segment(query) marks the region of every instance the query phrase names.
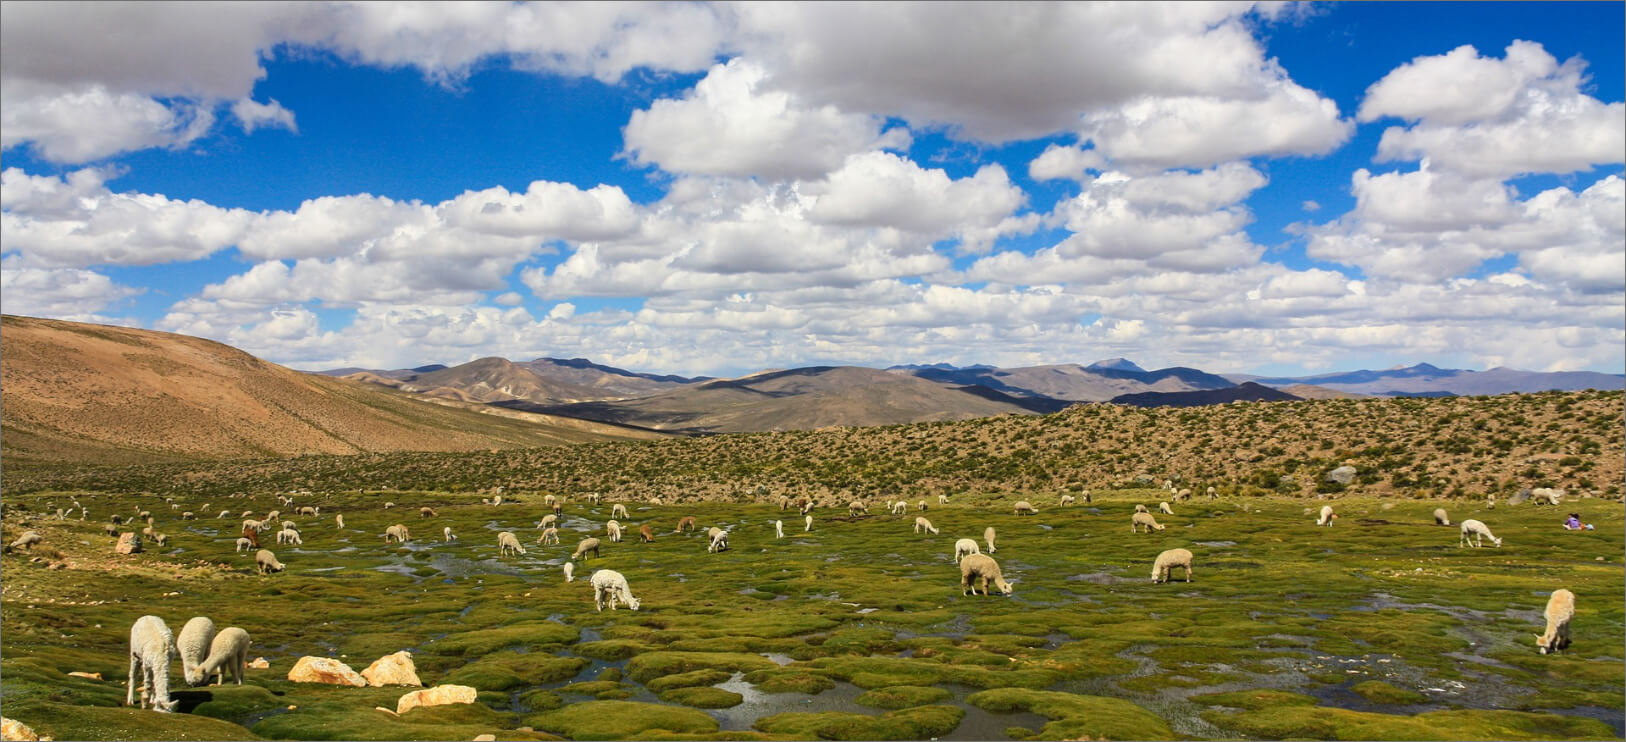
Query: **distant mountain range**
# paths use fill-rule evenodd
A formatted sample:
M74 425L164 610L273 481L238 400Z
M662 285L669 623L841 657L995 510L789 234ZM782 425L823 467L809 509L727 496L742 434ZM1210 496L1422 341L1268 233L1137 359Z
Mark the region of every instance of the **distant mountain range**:
M1540 373L1501 368L1480 372L1417 366L1290 378L1217 375L1182 366L1148 371L1125 359L1011 368L933 364L889 367L819 366L765 371L730 379L637 373L580 359L539 358L521 363L491 356L455 366L432 364L403 369L336 369L320 374L299 373L213 341L161 332L5 315L0 322L0 438L8 465L87 461L106 463L403 450L481 450L600 440L661 438L667 435L814 429L1053 413L1076 403L1103 402L1141 406L1195 406L1234 402L1375 396L1413 396L1626 388L1626 375L1584 372Z
M1480 372L1457 369L1442 369L1424 362L1413 366L1381 370L1365 370L1300 377L1264 377L1230 373L1224 377L1238 383L1250 381L1271 387L1283 387L1306 384L1339 391L1377 396L1438 396L1442 393L1461 396L1489 395L1516 392L1534 392L1554 390L1611 389L1626 389L1626 375L1589 372L1533 372L1499 367Z
M694 378L633 372L580 359L541 358L521 363L493 357L451 367L436 365L394 370L336 369L325 373L447 399L669 432L696 433L764 431L961 419L1002 414L1046 414L1080 402L1110 402L1140 406L1190 406L1233 402L1381 396L1439 396L1589 388L1626 389L1626 376L1586 372L1542 373L1497 369L1481 372L1437 368L1427 364L1380 371L1360 371L1302 377L1218 375L1182 366L1149 371L1122 357L1082 364L1059 364L1014 368L940 363L896 365L884 370L853 366L823 366L765 371L735 379Z
M594 363L585 359L538 358L527 362L515 362L496 357L487 357L454 367L434 364L408 369L380 370L345 368L322 371L318 373L391 386L407 391L466 401L490 403L526 402L538 405L558 404L648 396L676 387L706 381L712 377L687 377L639 373Z

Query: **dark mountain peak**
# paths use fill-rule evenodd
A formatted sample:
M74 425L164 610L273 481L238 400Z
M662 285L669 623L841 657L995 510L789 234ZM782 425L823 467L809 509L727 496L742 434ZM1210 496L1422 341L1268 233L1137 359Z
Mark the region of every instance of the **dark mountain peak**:
M409 370L416 373L430 373L448 368L450 367L444 364L434 363L412 368Z
M1090 369L1103 369L1127 371L1145 373L1146 371L1133 362L1121 357L1117 357L1093 362L1086 367Z
M901 370L914 371L952 371L975 370L991 370L997 367L985 364L975 364L967 366L958 366L944 362L927 364L898 364L886 368L887 371Z
M1300 397L1253 382L1246 382L1242 384L1226 388L1181 392L1148 392L1121 395L1112 399L1110 403L1144 407L1191 407L1221 404L1239 401L1300 401Z
M539 365L588 370L625 377L644 379L651 381L684 384L709 380L714 377L686 377L675 375L661 375L632 371L596 363L588 359L582 358L563 359L548 357L539 357L527 363L534 368Z

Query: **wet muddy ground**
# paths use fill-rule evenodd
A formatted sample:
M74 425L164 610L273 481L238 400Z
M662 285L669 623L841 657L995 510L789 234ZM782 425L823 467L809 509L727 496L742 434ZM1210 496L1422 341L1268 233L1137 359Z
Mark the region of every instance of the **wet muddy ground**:
M6 499L4 538L36 529L45 543L0 559L0 699L6 714L57 738L467 739L484 732L507 738L1062 739L1066 738L1591 739L1621 737L1626 599L1622 506L1596 499L1565 504L1598 529L1567 533L1553 508L1445 504L1454 519L1479 518L1505 540L1502 548L1458 548L1458 528L1433 525L1434 501L1337 500L1338 525L1318 528L1302 500L1260 499L1176 503L1155 533L1129 533L1134 504L1156 505L1166 494L1147 490L1106 493L1087 506L1056 507L1031 494L1040 514L1018 518L1003 501L969 499L927 511L940 535L913 533L916 513L848 518L844 509L816 511L813 530L772 504L630 505L620 544L603 533L612 504L566 503L558 545L539 545L542 498L490 507L469 496L433 492L302 496L323 515L299 517L302 546L270 546L288 570L267 576L252 574L252 554L233 552L241 511L280 508L273 498L182 497L176 510L231 507L234 518L166 522L168 504L153 495L49 493ZM175 632L196 614L247 630L271 669L251 671L242 687L185 688L176 663L170 684L184 714L121 709L129 626L146 613L161 616ZM386 714L404 690L291 684L286 672L304 654L342 659L356 669L397 650L411 651L423 682L478 688L479 703ZM992 524L1011 596L963 596L952 554L956 538L977 539ZM134 556L115 556L101 524L138 507L153 510L170 546ZM1561 656L1541 656L1534 648L1548 594L1563 586L1578 595L1572 648ZM598 568L623 572L643 608L595 612L587 577ZM1194 552L1194 581L1152 584L1150 566L1159 551L1179 547ZM564 583L561 566L587 535L602 539L601 556L576 563L576 582ZM713 525L730 530L730 550L707 554L704 530ZM92 511L87 521L42 519L75 499ZM500 531L514 531L527 553L499 556ZM396 522L411 528L412 541L386 545L382 532ZM696 517L697 533L673 533L683 516ZM656 541L638 543L637 528L648 523ZM102 681L66 676L69 671L101 672Z

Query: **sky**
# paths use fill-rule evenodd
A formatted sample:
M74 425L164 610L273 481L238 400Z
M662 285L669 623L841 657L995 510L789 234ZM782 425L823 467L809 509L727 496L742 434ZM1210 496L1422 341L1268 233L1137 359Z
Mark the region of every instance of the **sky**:
M0 5L0 307L6 313L152 328L214 339L295 369L397 368L486 358L580 357L637 371L723 376L801 365L935 363L1023 366L1128 357L1144 367L1287 375L1403 365L1620 372L1626 367L1625 3L563 3L6 3Z

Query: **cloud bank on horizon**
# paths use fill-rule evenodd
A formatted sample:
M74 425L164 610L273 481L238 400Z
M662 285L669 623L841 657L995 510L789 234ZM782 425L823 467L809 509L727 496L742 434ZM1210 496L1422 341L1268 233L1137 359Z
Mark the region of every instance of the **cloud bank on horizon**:
M1142 363L1276 374L1409 362L1619 372L1626 361L1626 106L1617 63L1624 51L1621 5L1447 4L1144 3L984 4L393 3L89 4L6 2L0 20L0 304L10 313L143 326L213 338L296 368L393 367L488 357L581 356L636 370L721 375L807 363L990 363L1007 366L1131 357Z

